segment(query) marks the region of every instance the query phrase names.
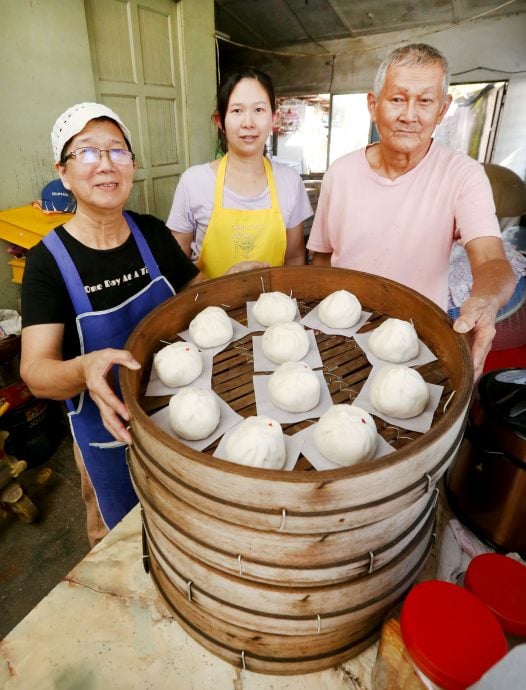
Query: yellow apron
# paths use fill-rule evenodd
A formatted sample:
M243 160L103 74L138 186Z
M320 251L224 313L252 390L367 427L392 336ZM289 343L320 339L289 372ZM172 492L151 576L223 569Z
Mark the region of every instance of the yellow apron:
M210 279L224 274L232 265L241 261L254 260L267 262L271 266L283 266L286 247L286 228L280 209L272 168L268 160L263 158L270 196L271 208L248 210L223 208L223 197L227 158L226 154L220 161L217 172L213 211L204 237L198 264L200 270Z

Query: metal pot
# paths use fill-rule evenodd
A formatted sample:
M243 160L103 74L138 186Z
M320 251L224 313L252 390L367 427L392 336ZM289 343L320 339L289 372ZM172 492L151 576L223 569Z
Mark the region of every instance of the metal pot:
M509 368L489 372L480 379L478 386L478 399L473 402L466 434L458 453L448 473L446 483L449 502L454 513L480 537L498 550L521 553L522 558L526 555L526 369Z

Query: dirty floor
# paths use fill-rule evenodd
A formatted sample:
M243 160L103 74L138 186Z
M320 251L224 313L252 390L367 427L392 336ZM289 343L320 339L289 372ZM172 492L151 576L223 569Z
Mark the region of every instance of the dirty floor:
M84 506L81 497L79 476L74 462L69 432L65 430L65 435L54 454L46 461L25 471L19 479L39 511L38 519L29 525L11 514L0 519L0 638L4 637L90 550L86 535ZM41 472L44 468L51 468L51 476L45 484L37 483Z

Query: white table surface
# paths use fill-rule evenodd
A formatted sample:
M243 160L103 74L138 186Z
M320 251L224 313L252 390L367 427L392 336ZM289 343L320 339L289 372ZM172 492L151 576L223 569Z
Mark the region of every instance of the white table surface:
M0 688L5 690L328 690L371 689L370 678L377 645L373 645L356 657L332 669L307 675L289 676L262 675L236 668L211 654L191 638L170 615L142 564L140 511L138 506L118 525L0 642Z

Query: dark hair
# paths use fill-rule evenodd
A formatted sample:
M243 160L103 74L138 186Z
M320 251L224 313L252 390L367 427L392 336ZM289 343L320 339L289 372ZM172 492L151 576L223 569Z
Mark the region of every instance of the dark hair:
M276 106L274 86L269 75L262 71L251 67L231 73L219 86L217 97L217 107L216 112L219 116L221 126L220 137L222 150L226 153L226 140L224 136L225 122L229 101L232 93L237 84L243 79L254 79L258 81L267 93L270 103L272 113L276 113Z
M107 121L111 122L117 126L121 131L127 147L127 149L133 153L130 143L118 123L113 119L104 115L99 117L93 118L88 122L95 121ZM63 147L61 152L60 161L59 160L60 165L65 165L67 161L66 158L66 151L73 138L79 133L77 133L66 142Z

